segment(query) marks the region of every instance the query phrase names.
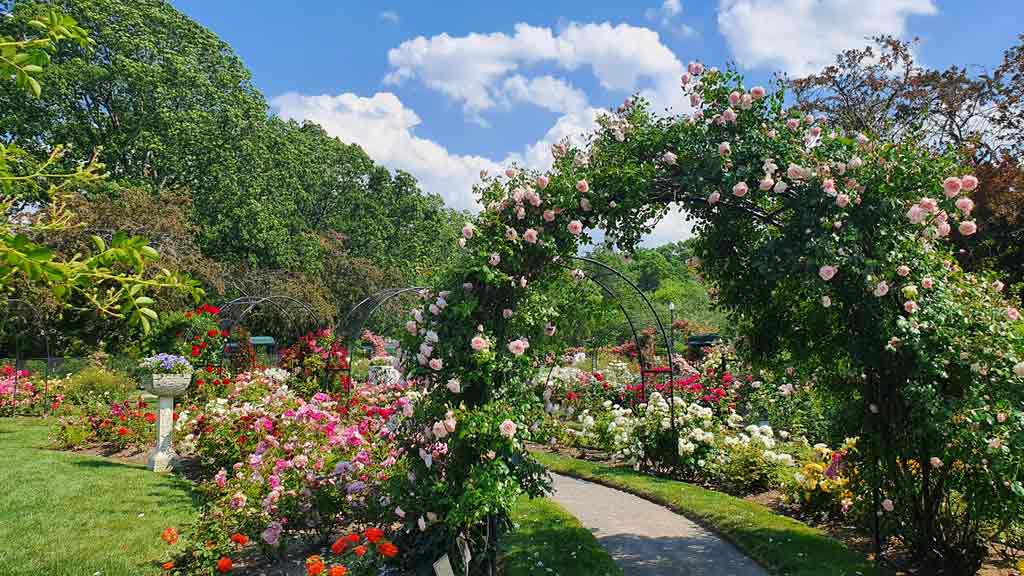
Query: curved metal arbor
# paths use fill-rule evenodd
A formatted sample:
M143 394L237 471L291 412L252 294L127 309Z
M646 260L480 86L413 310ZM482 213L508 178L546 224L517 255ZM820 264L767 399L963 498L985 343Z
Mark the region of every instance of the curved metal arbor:
M282 332L278 335L299 337L302 333L315 329L319 326L321 318L309 304L289 296L277 295L268 296L243 296L226 302L219 307L218 322L222 330L228 331L228 338L224 348L227 348L233 341L234 328L245 325L246 321L261 312L261 308L271 307L275 313L279 313L285 321ZM224 354L221 361L222 365L228 358L228 354Z

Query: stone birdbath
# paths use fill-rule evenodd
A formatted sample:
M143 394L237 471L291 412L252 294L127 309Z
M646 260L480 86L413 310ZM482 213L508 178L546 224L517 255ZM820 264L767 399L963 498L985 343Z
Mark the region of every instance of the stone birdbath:
M394 366L395 358L388 356L378 356L371 359L368 371L368 380L371 385L379 386L382 385L394 385L399 383L401 379L401 374Z
M158 397L159 408L156 431L156 445L148 460L148 467L155 472L169 472L176 457L172 444L173 414L174 398L183 395L191 384L193 370L190 362L185 357L167 354L160 354L142 360L141 368L146 373L142 384L146 391Z

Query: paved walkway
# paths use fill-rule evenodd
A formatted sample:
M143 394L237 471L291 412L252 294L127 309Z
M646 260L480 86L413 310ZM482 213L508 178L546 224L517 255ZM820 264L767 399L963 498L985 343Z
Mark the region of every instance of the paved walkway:
M596 484L552 473L554 490L553 499L577 517L586 528L590 529L628 576L767 576L768 572L720 537L666 508L630 494Z

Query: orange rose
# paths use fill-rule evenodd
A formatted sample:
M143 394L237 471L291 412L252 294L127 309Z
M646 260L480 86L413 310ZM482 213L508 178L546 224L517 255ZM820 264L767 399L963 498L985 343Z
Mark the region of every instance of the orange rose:
M222 557L217 561L216 567L217 571L221 573L226 573L230 571L233 567L233 563L231 559L227 557Z
M167 527L161 534L161 538L169 545L173 545L177 543L179 538L179 534L175 527Z
M384 536L384 532L380 529L375 527L367 529L364 533L364 536L369 543L375 544L381 540Z
M361 545L356 547L355 547L353 551L357 556L361 557L365 555L367 551L367 550L366 546Z
M377 547L378 552L382 555L386 557L391 558L398 554L398 547L390 542L385 541L380 543Z
M308 576L316 576L322 573L325 567L323 560L318 556L315 555L310 557L306 561L306 572Z
M330 568L328 572L328 576L345 576L348 570L345 566L337 565Z
M338 538L331 546L331 550L333 554L338 555L342 554L347 547L349 543L343 538Z
M161 568L166 571L169 571L175 568L175 564L173 561L170 561L163 564L162 564Z

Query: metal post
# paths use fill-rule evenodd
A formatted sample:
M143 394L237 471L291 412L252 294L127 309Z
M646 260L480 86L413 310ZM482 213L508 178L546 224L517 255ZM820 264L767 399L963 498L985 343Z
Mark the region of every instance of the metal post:
M676 432L674 405L676 367L673 359L674 347L674 333L675 303L670 301L668 308L670 313L669 346L668 355L668 359L670 370L669 384L670 404L670 423L673 435L674 437ZM675 438L676 442L679 439Z

